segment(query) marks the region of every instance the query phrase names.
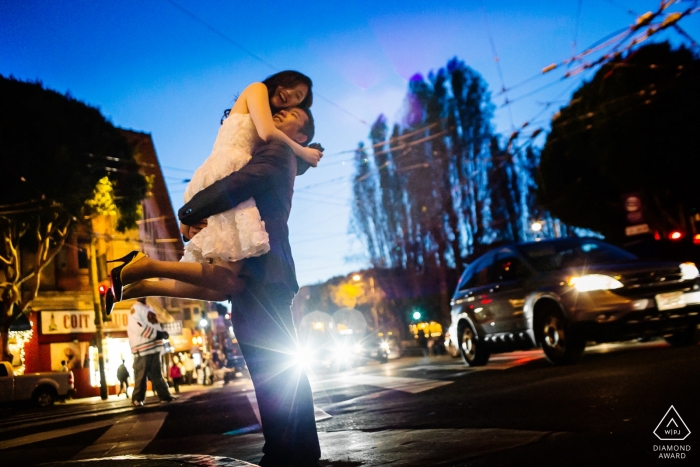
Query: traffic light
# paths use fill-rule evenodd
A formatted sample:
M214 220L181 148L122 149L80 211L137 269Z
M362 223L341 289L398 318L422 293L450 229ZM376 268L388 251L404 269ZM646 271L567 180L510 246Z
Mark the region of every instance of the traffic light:
M412 315L413 319L417 321L419 321L420 320L422 315L421 314L419 311L414 311Z
M107 292L111 287L107 284L98 284L98 290L100 298L100 308L102 315L102 321L105 322L111 321L111 317L106 314L106 308L105 299Z

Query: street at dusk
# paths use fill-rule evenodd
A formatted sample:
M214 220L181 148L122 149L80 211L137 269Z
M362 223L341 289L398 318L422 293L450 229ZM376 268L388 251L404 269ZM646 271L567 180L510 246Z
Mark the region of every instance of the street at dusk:
M700 382L697 372L687 370L700 364L698 348L673 349L660 342L599 346L587 351L580 366L554 368L543 359L540 350L505 355L476 371L449 357L409 357L335 374L318 373L313 385L321 447L330 465L347 466L421 465L458 466L554 465L551 458L565 459L566 465L657 465L659 454L653 446L661 444L652 432L672 404L691 428L700 417L695 390ZM185 392L179 401L164 405L150 398L144 408L135 412L113 396L108 401L61 405L43 413L30 408L3 410L0 440L4 462L35 463L126 455L161 456L176 454L228 457L256 463L263 442L249 380ZM138 426L147 440L133 440L134 428ZM690 466L698 456L692 449L685 458ZM163 465L185 465L160 459Z
M7 0L0 3L0 462L1 466L150 467L423 467L700 465L700 142L700 0L426 1L422 0L269 2L169 0L75 1Z

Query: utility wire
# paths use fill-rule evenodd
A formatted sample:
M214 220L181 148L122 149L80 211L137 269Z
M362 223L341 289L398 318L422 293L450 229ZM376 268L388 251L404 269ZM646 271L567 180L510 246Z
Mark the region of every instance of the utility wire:
M248 49L238 42L233 39L228 35L211 25L198 16L193 13L176 2L172 0L164 0L173 6L190 18L233 45L245 53L252 58L260 62L275 71L280 71L280 69ZM330 104L332 106L340 110L365 125L369 126L369 124L363 119L359 117L330 99L316 92L315 91L314 95Z

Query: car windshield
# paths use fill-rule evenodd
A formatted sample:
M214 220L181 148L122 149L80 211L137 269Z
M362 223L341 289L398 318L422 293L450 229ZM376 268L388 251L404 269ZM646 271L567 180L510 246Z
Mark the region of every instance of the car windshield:
M629 262L637 259L634 255L611 245L590 239L566 239L568 240L525 244L518 246L519 250L536 270L546 271L597 264L605 264Z

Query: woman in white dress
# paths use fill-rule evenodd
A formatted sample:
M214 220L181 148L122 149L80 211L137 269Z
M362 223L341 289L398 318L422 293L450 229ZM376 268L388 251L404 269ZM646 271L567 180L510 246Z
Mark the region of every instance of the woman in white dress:
M136 250L115 261L123 263L110 272L112 286L106 297L108 315L115 301L146 296L163 296L218 301L229 299L231 295L241 290L243 283L238 277L242 259L261 255L270 251L269 238L254 200L251 198L232 209L208 218L206 227L197 233L185 247L185 253L180 262L171 262L155 260ZM307 76L294 71L284 71L268 77L265 81L251 84L238 97L232 108L226 112L211 154L196 171L185 192L185 202L189 201L193 195L244 166L251 159L255 144L277 140L288 144L296 155L315 167L323 154L318 149L301 146L308 143L312 135L304 135L306 141L295 141L274 126L273 111L296 107L308 110L312 103L312 82ZM150 278L164 278L169 280L151 281L143 280Z

